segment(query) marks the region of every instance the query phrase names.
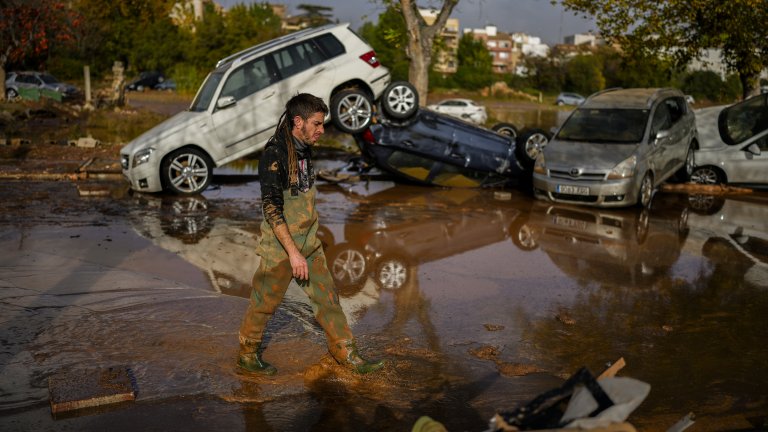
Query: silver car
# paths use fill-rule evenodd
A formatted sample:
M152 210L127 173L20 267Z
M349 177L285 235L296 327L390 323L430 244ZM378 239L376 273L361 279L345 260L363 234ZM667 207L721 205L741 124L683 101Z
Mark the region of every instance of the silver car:
M635 89L609 89L591 96L571 114L548 144L539 154L534 165L533 184L535 196L540 199L596 206L619 207L637 204L646 207L650 205L655 188L675 174L682 180L687 180L694 167L694 149L696 145L696 131L694 114L681 91L669 88L639 88Z
M696 167L691 177L691 182L703 184L729 183L755 187L765 187L768 181L768 94L762 94L730 106L719 106L696 110L699 146L695 154Z

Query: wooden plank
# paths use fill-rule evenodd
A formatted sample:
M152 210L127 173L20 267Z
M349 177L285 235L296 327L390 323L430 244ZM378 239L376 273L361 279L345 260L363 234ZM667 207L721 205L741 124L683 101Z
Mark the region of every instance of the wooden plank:
M111 367L106 369L90 370L78 370L59 373L49 377L49 388L51 411L55 414L84 408L100 406L122 402L135 400L137 392L134 378L129 368L125 367Z

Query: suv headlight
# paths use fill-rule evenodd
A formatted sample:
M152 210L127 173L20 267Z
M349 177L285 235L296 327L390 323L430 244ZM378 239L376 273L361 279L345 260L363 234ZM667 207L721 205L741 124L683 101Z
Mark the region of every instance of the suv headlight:
M634 176L637 164L637 157L633 155L620 163L613 168L608 174L607 179L623 179L628 178Z
M538 174L545 175L546 175L546 165L544 156L543 152L540 152L536 159L534 163L533 172Z
M133 168L149 161L152 153L154 152L154 148L150 147L139 151L134 154L133 161Z

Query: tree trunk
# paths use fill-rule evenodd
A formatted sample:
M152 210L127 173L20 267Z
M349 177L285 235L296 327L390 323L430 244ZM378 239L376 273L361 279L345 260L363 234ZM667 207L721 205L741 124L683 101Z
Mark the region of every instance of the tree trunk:
M415 87L419 95L419 102L421 106L426 106L429 86L429 80L428 75L431 64L432 49L435 38L444 26L453 9L459 0L445 0L442 7L433 24L429 26L419 11L417 6L413 0L400 0L401 9L406 25L406 30L408 34L408 42L407 55L410 61L409 70L409 80Z
M740 73L739 76L742 87L743 93L743 100L748 98L760 94L759 74L745 73Z

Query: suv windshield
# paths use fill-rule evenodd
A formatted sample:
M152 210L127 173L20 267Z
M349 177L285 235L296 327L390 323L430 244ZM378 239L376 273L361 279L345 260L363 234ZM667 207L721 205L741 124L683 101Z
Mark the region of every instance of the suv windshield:
M768 94L762 94L727 108L722 111L718 119L720 135L723 141L731 146L743 142L765 130L768 128Z
M223 76L226 69L218 69L210 74L199 91L197 96L190 107L190 111L197 112L206 111L209 106L215 92Z
M646 109L601 109L579 108L570 116L557 135L557 139L564 141L575 141L595 143L634 144L642 141L649 113Z

